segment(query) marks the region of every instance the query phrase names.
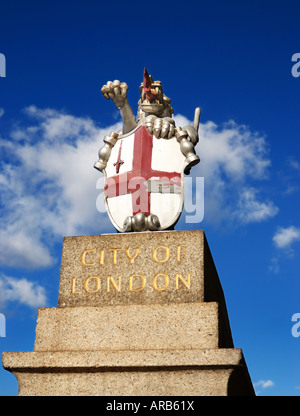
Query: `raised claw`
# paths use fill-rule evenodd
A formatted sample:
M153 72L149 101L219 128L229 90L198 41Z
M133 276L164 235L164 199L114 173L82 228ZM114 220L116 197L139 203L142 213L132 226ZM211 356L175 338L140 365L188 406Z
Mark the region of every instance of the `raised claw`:
M119 80L115 80L114 82L113 80L112 86L113 92L115 96L117 96L121 94L120 83L120 81Z
M121 93L122 96L126 96L127 94L128 89L128 85L124 82L123 81L120 85Z
M122 84L119 80L115 80L112 82L113 81L108 81L101 89L101 91L105 98L107 99L111 98L112 100L119 110L121 110L124 106L127 100L127 93L128 87L126 83L122 82Z
M108 99L110 98L108 94L108 90L109 90L107 86L108 85L103 85L101 89L101 92L107 100Z

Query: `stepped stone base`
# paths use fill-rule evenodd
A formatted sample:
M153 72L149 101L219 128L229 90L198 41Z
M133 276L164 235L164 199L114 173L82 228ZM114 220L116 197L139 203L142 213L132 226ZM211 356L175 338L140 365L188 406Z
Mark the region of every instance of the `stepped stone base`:
M203 396L255 395L241 349L234 349L223 291L203 231L147 233L64 238L58 308L39 308L34 352L5 352L2 357L4 368L14 373L19 383L19 395L55 395L66 396L89 395L112 396Z
M19 352L5 353L3 359L4 367L15 374L20 386L19 395L71 396L209 396L254 395L252 384L240 349L209 349L205 350L167 350L95 351L75 352L71 351L57 352Z

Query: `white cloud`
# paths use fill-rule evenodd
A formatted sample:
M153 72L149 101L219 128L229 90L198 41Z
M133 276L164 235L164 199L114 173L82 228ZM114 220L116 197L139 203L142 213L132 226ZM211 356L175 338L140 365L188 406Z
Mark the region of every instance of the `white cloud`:
M286 189L283 193L285 195L291 195L299 191L299 190L298 186L293 185L289 184Z
M290 167L291 167L295 170L299 172L300 170L300 163L292 158L291 157L289 161Z
M272 387L276 384L271 380L261 380L259 381L255 383L254 382L254 386L255 388L259 387L265 389L271 387Z
M47 298L43 287L36 283L31 282L24 278L22 279L18 279L1 274L0 279L0 305L2 305L9 301L16 301L24 305L28 306L32 308L37 308L41 306L46 306L47 302Z
M5 112L3 108L0 108L0 119L4 114Z
M0 247L1 248L0 255L0 263L9 267L28 267L33 268L46 267L50 266L56 262L56 260L50 253L48 248L44 244L40 242L42 236L40 231L34 230L30 233L31 224L23 224L23 220L22 222L17 222L12 226L0 231L1 238ZM17 229L21 226L25 227L23 230Z
M260 222L266 220L267 218L275 216L279 210L272 201L268 201L262 202L257 199L258 190L252 188L242 190L239 197L238 208L236 212L236 215L240 220L243 223Z
M93 121L87 118L75 117L50 109L41 110L32 106L26 109L26 114L33 118L33 125L25 127L15 127L10 140L1 140L2 149L5 154L0 181L2 212L2 220L0 226L0 262L8 266L17 266L37 268L50 266L56 260L51 253L51 244L66 235L102 232L106 229L110 230L110 224L106 215L101 215L96 209L96 199L99 192L96 188L96 182L100 175L92 166L97 159L97 151L102 145L102 140L110 131L119 129L119 124L103 129L98 128Z
M275 273L273 274L278 274L280 270L279 264L279 260L275 257L273 257L270 262L269 271Z
M240 126L231 121L220 127L209 121L204 124L200 124L199 133L200 138L197 147L197 153L200 157L201 161L191 172L193 176L203 176L205 180L205 219L212 224L224 223L237 224L245 224L264 221L276 215L278 210L274 203L262 197L259 189L252 186L254 182L268 179L270 163L268 156L268 146L265 138L256 133L251 132L246 126ZM183 116L175 116L176 125L184 126L192 123Z
M226 176L237 183L243 181L246 177L263 178L267 177L267 169L270 165L270 160L266 158L267 154L267 145L264 137L260 137L257 133L253 133L245 126L238 126L235 122L231 121L226 123L220 128L214 122L209 122L200 125L200 142L198 146L203 161L209 169L209 172L223 171Z
M293 242L298 241L300 240L300 228L296 228L295 226L291 226L286 228L282 227L278 229L273 237L273 241L276 247L281 249L288 248L292 245Z

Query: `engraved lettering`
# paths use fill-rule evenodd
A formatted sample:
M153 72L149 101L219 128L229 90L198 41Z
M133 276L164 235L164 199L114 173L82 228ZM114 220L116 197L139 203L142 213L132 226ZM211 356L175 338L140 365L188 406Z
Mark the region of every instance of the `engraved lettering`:
M109 250L113 251L113 264L117 264L117 251L119 251L123 249L121 248L110 248Z
M181 252L181 247L186 247L186 244L179 244L181 245L177 245L177 262L181 262L181 255L185 255L188 253L184 252Z
M139 291L143 290L146 284L146 277L144 275L140 274L133 274L129 276L129 290L132 291ZM135 278L139 278L141 279L141 283L140 287L136 288L133 288L133 279Z
M118 277L118 286L112 277L110 276L108 276L107 279L107 292L111 291L110 290L110 283L112 283L112 284L117 291L120 291L121 289L121 276Z
M162 291L169 290L175 287L175 290L182 289L187 290L191 289L191 273L176 273L171 276L162 272L154 275L151 283L151 279L147 285L152 285L153 289L157 291ZM131 274L129 277L129 286L122 284L122 280L125 276L119 275L115 276L109 275L106 278L106 292L119 292L128 290L131 292L137 292L141 291L146 287L147 279L145 275L141 274ZM81 278L73 276L71 283L71 294L80 294L84 291L87 293L94 293L101 290L101 278L98 276L88 276L81 284ZM137 256L133 257L133 259Z
M186 281L181 274L176 274L176 289L179 289L179 279L182 282L187 289L190 289L190 273L188 273L188 280Z
M84 283L84 289L89 293L93 293L97 292L100 288L100 278L97 276L91 276L87 277ZM94 280L95 278L96 283L94 289L90 289L89 287L89 283L92 279Z
M131 256L129 250L131 249L127 248L126 249L126 253L130 260L131 265L132 264L134 263L134 259L138 256L140 248L138 247L137 247L134 255L132 256L134 257Z
M159 263L161 263L166 262L169 258L169 248L166 246L159 246L155 248L153 252L153 260ZM157 252L159 249L162 249L165 251L164 256L165 257L159 258L158 259ZM161 253L162 250L160 250ZM158 256L161 257L161 256L162 255Z
M81 263L86 266L91 266L95 265L94 261L93 263L87 263L86 260L86 254L89 252L93 252L96 250L94 249L87 249L83 251L81 255Z
M167 274L163 273L157 273L153 278L153 287L155 290L159 290L159 291L167 289L169 284L169 276ZM157 282L157 280L159 276L163 276L164 280L164 286L162 287L158 287Z
M100 252L100 265L103 265L104 259L104 249L101 249Z
M81 292L82 291L77 291L75 290L76 282L76 278L74 277L72 277L72 284L71 293L73 293L80 294Z

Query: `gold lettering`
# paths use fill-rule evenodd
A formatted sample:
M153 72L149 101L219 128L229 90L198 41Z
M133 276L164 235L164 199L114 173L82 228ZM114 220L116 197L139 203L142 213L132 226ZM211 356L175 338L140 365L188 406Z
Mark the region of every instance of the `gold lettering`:
M130 260L131 265L132 264L134 263L134 259L138 256L140 248L138 247L137 246L135 253L133 257L131 256L129 252L129 248L126 248L126 253Z
M153 260L159 263L166 262L169 258L169 248L166 246L159 246L155 248L153 252ZM157 258L157 250L159 249L163 249L165 250L165 254L164 258L160 259Z
M179 279L189 290L190 288L190 273L188 273L188 280L186 281L184 280L182 275L180 274L176 274L176 289L180 288L179 287Z
M110 290L110 281L114 287L117 291L120 291L121 283L121 276L118 277L118 287L116 283L111 276L108 276L107 279L107 292L111 291Z
M84 285L84 289L89 293L93 293L97 292L100 288L100 278L97 276L88 276L90 277L86 278ZM96 286L93 290L89 289L89 283L91 279L96 279Z
M72 286L71 293L81 294L80 293L82 292L80 291L76 291L75 288L76 282L76 278L74 277L72 277Z
M93 263L87 263L86 260L86 255L88 252L92 252L96 250L94 249L87 249L83 251L81 255L81 263L86 266L91 266L95 265L94 261Z
M146 282L146 277L144 275L136 274L131 274L129 278L129 290L132 291L140 291L144 289ZM135 277L140 277L142 279L142 283L140 287L138 288L133 288L133 278Z
M154 289L159 290L166 290L168 288L169 282L169 278L167 274L163 273L157 273L153 278L153 285ZM157 285L157 279L159 276L163 276L164 278L165 283L164 287L160 287L160 289Z
M104 249L101 249L100 252L100 265L103 265L104 259Z
M186 247L186 244L179 244L181 245L177 245L177 262L180 262L181 260L181 255L185 255L188 253L184 252L181 252L181 247Z
M117 251L119 251L123 249L121 248L110 248L109 250L113 251L113 264L117 264L117 257L116 259L117 255Z

